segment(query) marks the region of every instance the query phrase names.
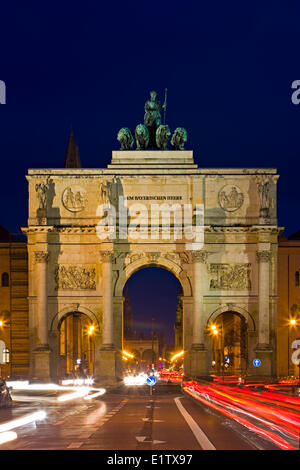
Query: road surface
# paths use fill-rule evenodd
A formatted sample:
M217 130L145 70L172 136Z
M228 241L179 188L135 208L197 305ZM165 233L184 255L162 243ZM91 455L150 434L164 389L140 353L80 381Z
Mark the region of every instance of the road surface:
M89 402L80 398L69 402L57 403L58 392L29 392L19 391L13 393L14 405L11 409L0 409L0 424L43 409L46 413L46 419L16 428L17 438L0 446L0 450L131 450L136 451L149 450L153 451L182 450L241 450L278 449L274 444L248 431L244 427L196 402L190 397L182 393L179 385L158 384L151 395L149 386L137 387L122 387L107 393Z

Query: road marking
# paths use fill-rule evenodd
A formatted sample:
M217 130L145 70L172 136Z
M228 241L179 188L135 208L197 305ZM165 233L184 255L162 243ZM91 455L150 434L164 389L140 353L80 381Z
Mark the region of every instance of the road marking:
M156 419L148 418L142 418L143 421L150 422L148 421L155 422L164 422L166 421Z
M82 446L81 445L84 443L82 442L74 442L70 444L67 448L72 449L78 448Z
M147 438L147 436L136 436L136 440L139 442L142 442L156 444L162 444L166 443L166 441L154 440L146 440Z
M197 441L203 450L216 450L216 449L198 425L191 416L186 410L183 406L180 400L183 397L176 397L178 398L174 398L174 400L179 410L189 426L195 437Z
M78 438L81 439L88 439L92 434L92 432L87 432L89 433L84 433L79 436Z

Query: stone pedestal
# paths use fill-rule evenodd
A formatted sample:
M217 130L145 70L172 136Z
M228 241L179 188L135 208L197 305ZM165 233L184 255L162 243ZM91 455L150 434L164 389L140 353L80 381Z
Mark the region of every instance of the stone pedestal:
M105 386L114 385L122 379L122 361L120 352L113 350L105 349L101 349L99 357L96 368L97 374L95 378L95 382L100 386Z
M196 349L192 349L188 352L185 360L184 373L187 376L195 378L198 377L203 377L207 376L207 351L204 347Z
M33 373L30 381L38 382L47 383L51 382L50 369L50 358L51 350L46 344L45 346L41 346L37 348L33 351L34 355L34 364Z
M260 344L255 348L256 359L260 359L261 363L260 367L255 367L252 363L252 372L250 372L254 375L265 377L271 377L272 375L272 360L273 352L271 348L267 345Z

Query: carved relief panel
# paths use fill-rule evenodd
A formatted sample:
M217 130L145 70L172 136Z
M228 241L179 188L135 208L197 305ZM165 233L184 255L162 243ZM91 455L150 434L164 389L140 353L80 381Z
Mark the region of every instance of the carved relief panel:
M58 265L55 270L56 290L60 289L71 290L96 290L96 269L94 266L80 265Z
M240 264L212 264L208 265L208 270L211 275L210 282L210 289L212 290L216 289L227 290L236 290L251 289L251 282L250 278L251 270L251 264L249 263L244 264L238 263Z

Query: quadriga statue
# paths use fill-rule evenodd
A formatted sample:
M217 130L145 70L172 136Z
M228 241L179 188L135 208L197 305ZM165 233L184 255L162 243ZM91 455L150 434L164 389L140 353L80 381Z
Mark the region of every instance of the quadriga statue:
M147 149L149 142L149 132L147 127L143 124L140 124L136 126L135 133L136 142L137 150L143 150Z
M168 147L168 141L171 134L168 125L159 125L159 126L156 131L156 144L159 149L166 150Z
M133 148L134 140L131 132L129 128L128 128L125 127L120 129L117 136L117 140L120 142L121 146L121 150L130 150Z
M187 140L187 132L185 128L179 127L175 129L171 138L171 144L173 148L173 149L184 150L184 145Z

